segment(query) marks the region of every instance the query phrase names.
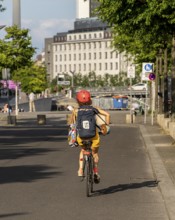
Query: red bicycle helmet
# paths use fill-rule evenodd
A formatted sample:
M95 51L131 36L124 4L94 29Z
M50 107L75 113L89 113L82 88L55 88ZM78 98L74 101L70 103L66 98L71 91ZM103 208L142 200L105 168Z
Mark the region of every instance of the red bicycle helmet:
M77 101L81 103L86 103L91 101L91 97L90 93L86 90L82 90L78 92L76 96Z

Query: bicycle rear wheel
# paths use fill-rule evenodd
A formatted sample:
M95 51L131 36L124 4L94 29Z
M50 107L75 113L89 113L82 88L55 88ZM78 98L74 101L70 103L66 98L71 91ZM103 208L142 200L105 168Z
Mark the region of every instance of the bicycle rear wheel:
M88 158L88 161L86 161L86 193L87 197L91 197L90 196L93 191L93 167L92 158Z

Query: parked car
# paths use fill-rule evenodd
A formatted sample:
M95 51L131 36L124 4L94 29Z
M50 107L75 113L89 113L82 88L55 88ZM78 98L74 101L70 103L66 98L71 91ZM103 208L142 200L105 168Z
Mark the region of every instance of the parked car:
M133 90L147 90L147 84L143 83L138 83L136 84L131 86L132 91ZM130 87L128 88L129 90L130 88Z

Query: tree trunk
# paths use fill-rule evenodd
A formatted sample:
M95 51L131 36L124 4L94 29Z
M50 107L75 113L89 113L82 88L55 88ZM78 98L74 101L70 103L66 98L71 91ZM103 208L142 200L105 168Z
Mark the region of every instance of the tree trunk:
M171 88L172 92L171 109L172 119L173 121L175 117L175 33L173 33L172 46L172 84Z

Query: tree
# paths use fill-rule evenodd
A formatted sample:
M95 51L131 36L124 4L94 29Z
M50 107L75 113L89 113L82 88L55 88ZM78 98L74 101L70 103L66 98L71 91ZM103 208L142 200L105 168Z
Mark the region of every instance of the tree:
M98 14L101 19L106 22L112 27L114 35L114 44L117 49L121 51L125 51L129 53L135 57L135 62L139 63L147 61L155 62L157 58L160 51L169 51L172 46L172 62L167 63L166 56L165 54L164 63L172 67L172 112L175 112L175 45L175 12L175 1L162 0L156 1L158 0L97 0L101 3L97 10ZM167 68L166 66L164 69L164 75L167 75ZM168 53L169 61L170 61L171 53ZM159 76L155 77L158 81ZM158 72L161 76L163 73Z
M7 33L2 41L1 39L0 42L0 64L1 68L10 68L11 73L13 76L13 71L14 71L21 68L26 66L30 67L33 63L32 58L35 52L35 48L32 47L31 42L31 38L29 35L29 30L27 29L19 29L16 25L11 27L6 27L5 29Z
M4 11L5 9L1 3L0 4L0 12ZM0 2L3 2L3 0L0 0Z
M46 89L47 88L46 71L45 67L36 66L32 65L34 66L22 68L14 71L13 80L21 83L21 87L22 91L28 93L32 92L36 93L40 93Z

